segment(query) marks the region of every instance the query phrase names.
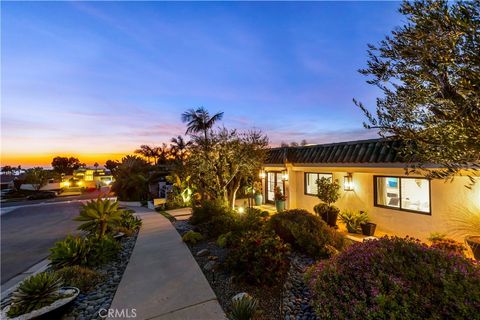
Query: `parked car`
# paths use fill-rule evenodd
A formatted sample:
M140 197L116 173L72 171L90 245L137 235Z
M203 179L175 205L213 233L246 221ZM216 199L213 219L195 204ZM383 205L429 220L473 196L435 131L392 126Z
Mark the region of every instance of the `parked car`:
M56 194L55 192L51 191L42 191L28 196L27 195L27 199L30 200L46 199L55 198Z
M4 196L14 191L12 190L14 189L4 189L2 190L1 191L1 196Z

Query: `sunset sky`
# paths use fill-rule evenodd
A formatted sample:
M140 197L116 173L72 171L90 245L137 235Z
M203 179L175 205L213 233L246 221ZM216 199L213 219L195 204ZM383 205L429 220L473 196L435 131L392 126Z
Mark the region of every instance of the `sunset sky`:
M223 125L240 129L261 128L269 137L272 145L305 139L310 143L333 142L371 138L377 135L363 128L364 115L352 104L352 97L361 100L373 109L378 90L365 83L365 78L356 71L365 66L367 43L376 43L404 20L396 11L399 5L395 2L238 3L81 2L2 2L1 23L1 117L1 139L2 165L49 165L54 155L73 155L90 165L97 161L102 165L109 158L119 159L142 144L160 144L185 131L179 115L187 109L203 106L212 112L225 111Z

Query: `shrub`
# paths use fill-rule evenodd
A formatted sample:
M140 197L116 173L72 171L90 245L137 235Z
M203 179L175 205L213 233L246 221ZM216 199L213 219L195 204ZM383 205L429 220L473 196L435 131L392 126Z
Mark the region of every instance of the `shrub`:
M43 272L29 277L23 281L12 295L10 308L7 314L10 318L14 318L52 304L55 301L63 297L58 292L62 284L61 278L56 273L51 273Z
M102 265L111 261L116 257L121 248L120 244L114 239L110 237L105 237L101 239L90 239L91 244L90 245L91 249L88 256L89 266L97 266Z
M228 253L225 263L225 267L233 272L238 276L248 282L260 284L258 283L272 284L285 274L288 269L289 264L288 255L290 251L288 245L282 242L280 238L271 231L262 230L262 231L245 232L232 246Z
M142 220L138 217L134 216L132 210L124 210L121 214L120 219L117 230L124 233L129 236L133 234L140 228L142 224Z
M92 239L80 237L67 236L68 237L64 240L56 242L54 247L50 249L51 253L49 257L53 268L58 269L69 266L76 266L92 267L100 265L110 261L115 257L120 249L120 245L113 239L109 237L105 237L101 239Z
M460 256L449 254L440 250L432 249L416 240L409 238L384 238L353 244L337 256L328 261L322 261L308 270L306 278L313 294L315 311L320 318L350 319L471 319L478 318L478 311L480 307L480 267L471 261Z
M56 269L74 265L87 266L92 262L88 261L90 249L91 251L90 242L86 238L80 237L75 237L68 235L64 240L56 242L53 248L50 249L50 254L49 258L51 262L52 267L56 268Z
M91 289L95 287L104 277L99 273L91 269L79 266L68 266L70 267L65 267L57 271L57 274L63 279L64 285L69 286L77 287L83 292L87 292Z
M339 214L340 210L337 207L329 205L324 203L321 203L314 206L314 212L324 220L328 220L328 217L331 215Z
M256 299L247 294L246 294L241 297L237 299L232 299L232 310L229 315L229 319L234 320L250 320L254 318L256 311L257 305L258 303Z
M194 225L205 223L211 221L213 217L221 216L229 213L229 209L223 201L219 200L204 200L200 206L194 206L192 209L192 215L190 218L190 222Z
M269 217L269 213L267 211L263 211L256 208L246 208L244 213L236 216L236 220L235 231L239 232L250 231L257 231L261 229Z
M466 249L464 245L452 239L444 238L445 239L441 239L433 241L431 248L435 248L441 250L442 250L448 253L464 256L466 251Z
M363 211L345 210L340 213L339 218L346 226L348 232L353 233L361 233L361 229L360 225L369 221L369 218L367 213Z
M344 244L343 237L318 217L309 213L308 211L300 209L294 209L278 213L272 216L269 222L271 227L281 239L290 244L299 250L315 258L329 256L332 250L327 246L331 246L339 250L343 248Z
M194 244L195 244L199 241L203 240L203 236L199 233L191 230L187 232L182 236L182 240L187 243Z

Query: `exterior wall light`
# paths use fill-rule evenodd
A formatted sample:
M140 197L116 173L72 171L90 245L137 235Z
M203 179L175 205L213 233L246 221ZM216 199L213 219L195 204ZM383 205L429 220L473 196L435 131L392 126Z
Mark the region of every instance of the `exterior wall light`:
M260 179L264 179L266 176L265 172L262 170L261 170L259 174Z
M353 178L351 173L349 173L345 176L344 177L344 191L353 191L354 189Z
M287 171L283 171L282 174L282 180L284 181L288 181L289 176L288 175Z

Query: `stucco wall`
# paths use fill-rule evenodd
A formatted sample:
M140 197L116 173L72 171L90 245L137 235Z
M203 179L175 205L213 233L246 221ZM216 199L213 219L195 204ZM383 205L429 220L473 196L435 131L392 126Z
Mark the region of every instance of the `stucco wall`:
M412 236L425 241L431 232L445 232L455 239L462 240L464 235L454 231L456 225L452 220L465 208L479 212L480 204L480 187L478 182L471 190L465 187L469 179L465 177L456 177L453 182L445 182L441 180L431 180L431 215L422 214L374 206L374 175L405 176L404 170L400 168L362 168L346 167L342 168L334 167L330 168L324 167L295 167L289 166L287 169L289 173L289 177L286 183L287 204L288 208L303 208L313 212L313 206L321 202L317 197L304 194L304 172L332 173L334 178L339 180L341 197L335 205L341 209L366 210L381 231L402 236ZM343 185L344 177L348 172L353 174L354 191L343 191ZM280 168L266 168L266 170L280 170Z

